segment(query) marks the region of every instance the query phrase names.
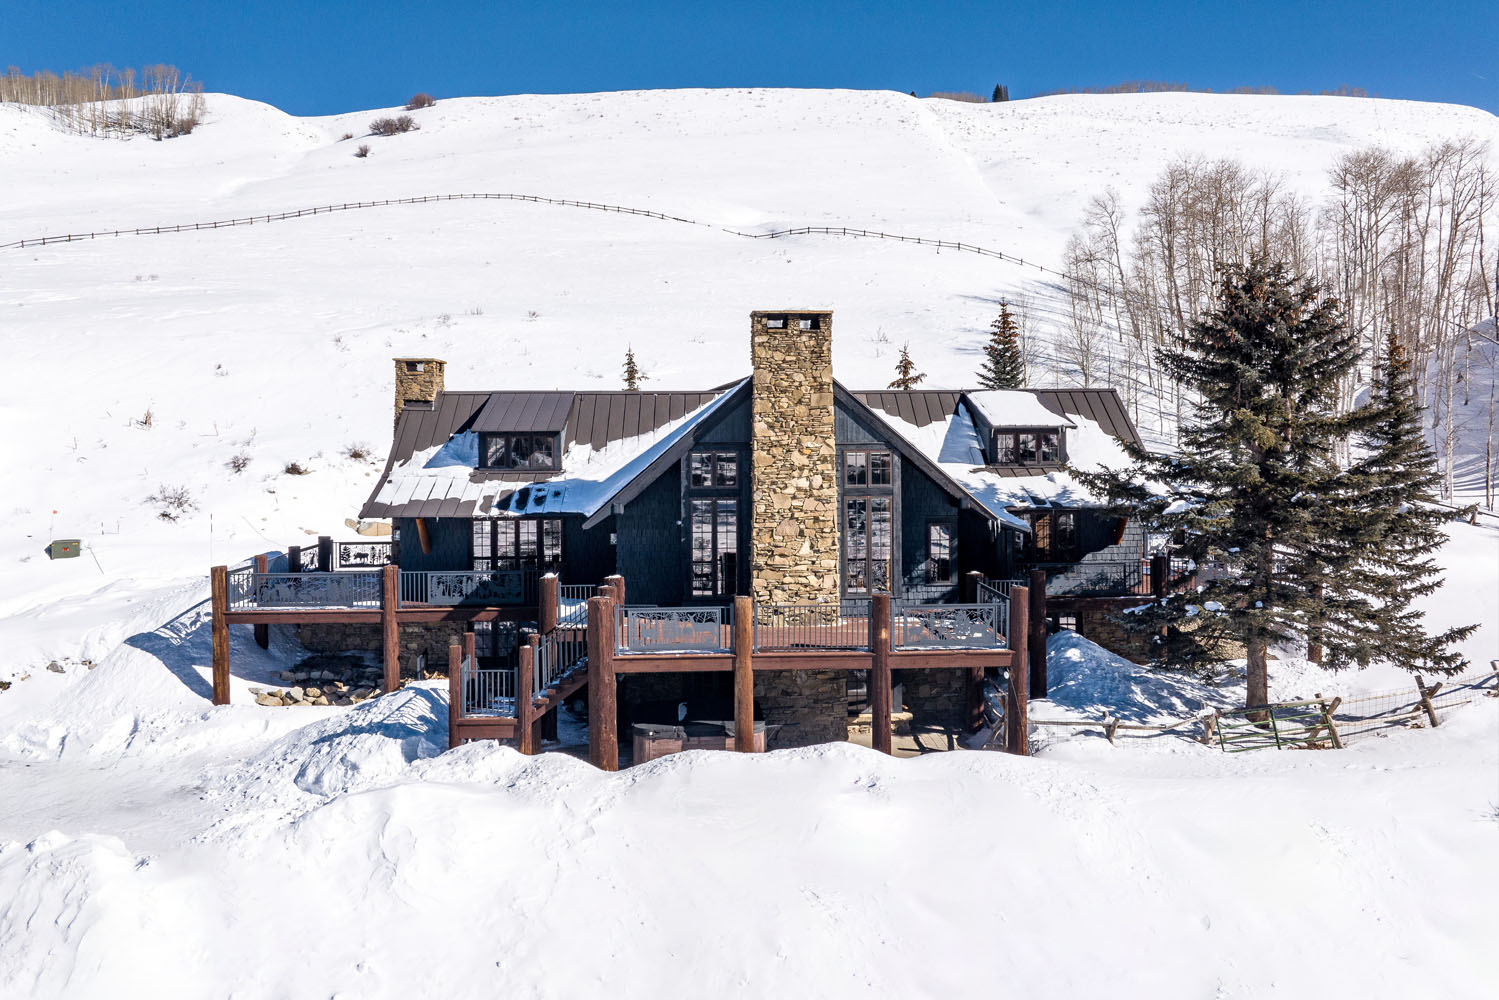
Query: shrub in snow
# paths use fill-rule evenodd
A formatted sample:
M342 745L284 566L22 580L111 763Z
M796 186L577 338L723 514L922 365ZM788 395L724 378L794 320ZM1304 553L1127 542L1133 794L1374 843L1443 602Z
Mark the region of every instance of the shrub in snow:
M355 156L358 158L364 158L368 156L370 151L370 148L368 144L361 144L356 150Z
M229 469L236 473L242 472L251 463L251 457L246 453L241 452L231 457L226 464Z
M309 474L311 470L304 467L298 462L294 461L286 464L283 470L284 474L300 476Z
M146 502L158 506L158 517L163 520L175 522L181 515L196 509L197 504L187 486L170 486L163 484L158 487L157 491L147 497Z
M415 110L434 106L436 102L434 97L424 92L414 94L405 107L409 110Z
M373 135L389 136L414 130L421 128L410 115L403 115L395 118L387 117L376 119L371 123L370 130Z
M371 458L371 452L368 446L361 443L346 445L344 452L346 457L352 460L361 461Z

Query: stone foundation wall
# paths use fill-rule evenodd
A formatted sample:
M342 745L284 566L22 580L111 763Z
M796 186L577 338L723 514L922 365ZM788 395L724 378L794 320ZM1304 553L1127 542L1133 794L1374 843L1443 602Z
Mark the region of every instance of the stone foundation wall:
M839 547L830 312L753 312L751 319L752 404L751 467L753 490L750 547L753 597L764 603L837 602L839 595Z
M1085 638L1118 655L1137 663L1147 663L1155 653L1155 645L1150 634L1129 632L1114 619L1116 611L1088 609L1076 612L1077 632Z
M846 741L848 737L847 676L844 671L773 671L754 674L755 704L766 723L769 749L776 749Z
M965 670L939 668L935 669L907 669L899 671L897 682L903 686L903 699L906 709L912 713L914 726L962 726L965 721Z
M417 656L425 654L427 672L446 675L449 644L453 638L463 639L462 623L441 623L437 624L404 624L400 626L400 645L401 677L417 678ZM309 651L320 653L373 652L378 658L383 649L381 626L368 624L306 624L295 626L298 639Z

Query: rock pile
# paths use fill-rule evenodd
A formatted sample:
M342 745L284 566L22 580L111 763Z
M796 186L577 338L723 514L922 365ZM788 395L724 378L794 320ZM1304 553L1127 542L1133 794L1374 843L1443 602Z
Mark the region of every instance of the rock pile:
M381 668L356 657L329 655L315 655L304 660L293 669L274 676L288 687L272 689L254 687L250 689L258 704L266 707L351 705L374 697L381 693Z

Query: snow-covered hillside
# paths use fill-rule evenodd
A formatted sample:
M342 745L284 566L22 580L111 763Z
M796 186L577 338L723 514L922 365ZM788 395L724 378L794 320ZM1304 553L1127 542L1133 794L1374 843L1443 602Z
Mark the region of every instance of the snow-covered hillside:
M1438 732L1398 733L1339 754L1226 755L1185 742L1142 758L1093 738L1064 741L1033 762L975 753L898 762L845 746L753 757L687 754L611 777L554 754L530 762L496 746L444 754L443 692L422 685L353 709L257 709L245 686L297 655L278 635L267 654L234 629L235 705L207 706L206 569L344 529L370 490L389 444L393 355L444 357L449 388L615 388L627 344L657 388L713 387L746 374L750 309L833 308L835 373L850 388L885 386L903 343L934 386L970 385L999 297L1027 295L1041 317L1061 307L1052 277L1011 262L890 242L817 236L755 241L723 231L835 225L962 241L1055 267L1089 197L1111 184L1133 210L1162 166L1178 155L1234 156L1319 201L1334 156L1374 142L1405 151L1469 134L1499 145L1499 118L1471 108L1378 100L1180 94L1059 97L984 106L869 92L728 90L442 100L405 136L364 137L377 111L306 120L227 95L209 95L207 123L166 143L64 136L37 110L0 105L0 244L33 236L210 221L354 201L464 192L510 192L624 205L702 221L701 225L506 200L389 206L223 230L0 249L0 344L8 377L0 413L6 530L0 540L0 695L0 996L197 995L489 996L712 995L1474 995L1495 978L1496 810L1496 706L1470 708ZM1482 620L1465 649L1479 662L1499 655L1499 527L1453 525L1448 588L1428 601L1439 625ZM1074 671L1069 705L1080 711L1140 678ZM193 503L168 522L146 498L163 486L185 489ZM82 537L82 558L49 562L48 539ZM1316 681L1328 692L1377 681L1356 677Z
M999 296L1029 294L1041 315L1057 306L1051 278L1013 263L889 242L821 237L750 241L715 228L513 201L384 207L212 232L109 239L0 252L0 328L8 373L3 419L9 532L0 541L0 637L23 662L82 652L88 627L116 619L135 595L344 524L367 494L387 444L392 355L443 356L452 388L615 387L625 346L632 344L654 387L711 387L746 373L748 311L787 305L834 308L836 373L848 386L882 387L904 342L934 385L969 385ZM1322 197L1327 166L1339 152L1376 142L1409 151L1455 135L1499 140L1499 118L1471 108L1379 100L1175 94L1059 97L984 106L863 91L683 91L444 100L416 114L421 130L384 139L363 136L378 111L304 120L228 95L210 95L208 122L192 135L164 142L88 139L59 133L38 109L0 106L0 239L234 218L349 201L459 192L516 192L640 207L750 231L834 223L974 243L1055 266L1089 196L1112 184L1133 208L1162 165L1178 155L1229 156L1279 172L1310 197ZM162 485L187 487L197 508L166 524L145 499ZM83 559L49 565L42 550L52 536L85 539ZM313 470L304 478L281 474L289 461ZM236 475L225 464L242 453L252 464ZM344 452L362 444L373 457L351 461Z

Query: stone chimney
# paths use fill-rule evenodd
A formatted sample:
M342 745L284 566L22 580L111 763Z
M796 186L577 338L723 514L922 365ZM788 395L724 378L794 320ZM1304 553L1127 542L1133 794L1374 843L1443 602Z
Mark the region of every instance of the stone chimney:
M839 598L839 546L830 311L758 311L751 313L752 410L751 459L753 494L750 550L753 596L757 601L778 603L837 602Z
M409 407L433 408L438 394L444 390L445 361L433 358L395 358L394 416L397 421L403 410Z

